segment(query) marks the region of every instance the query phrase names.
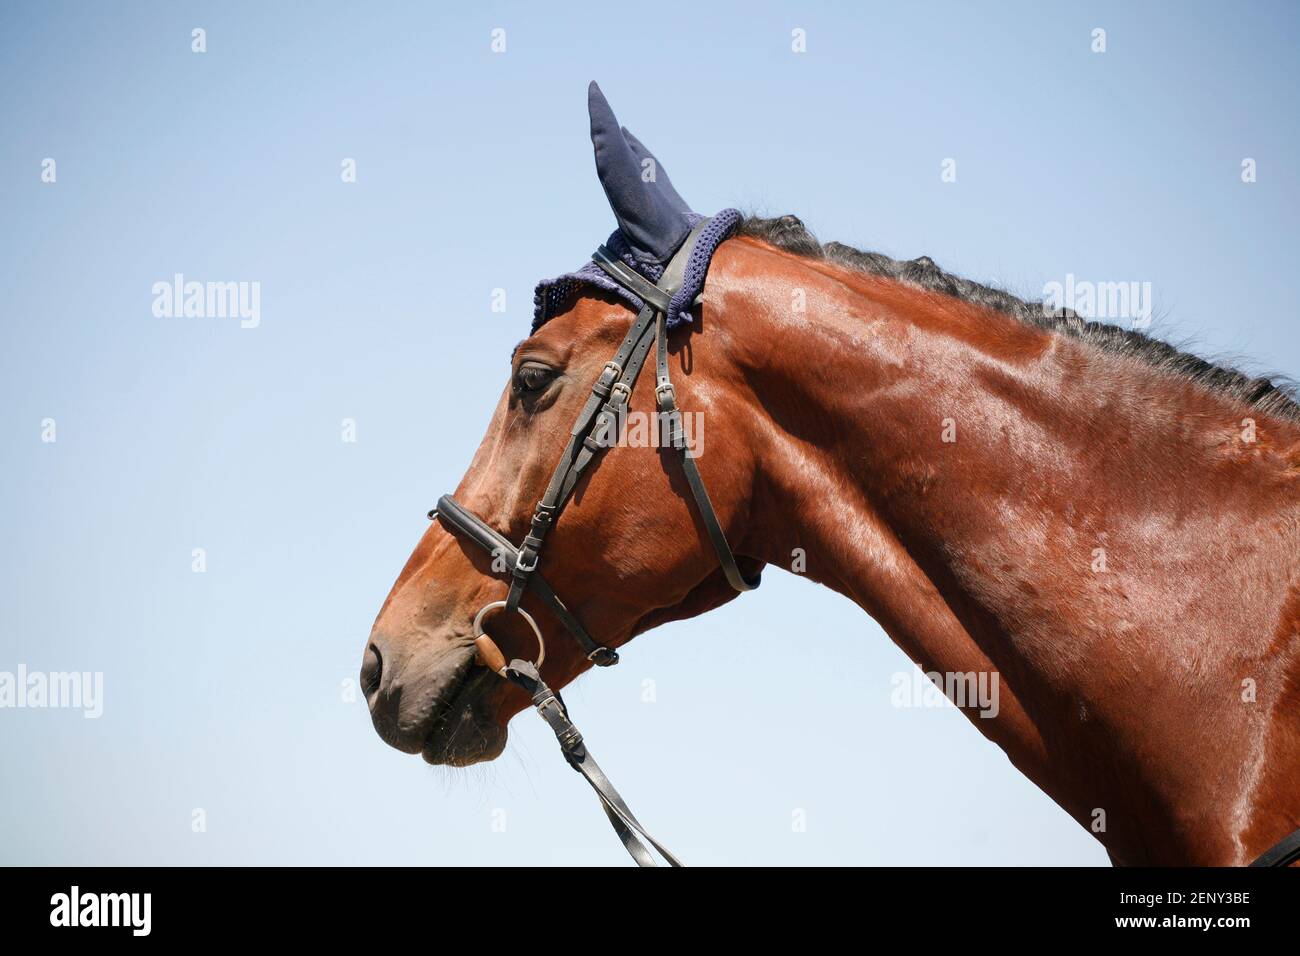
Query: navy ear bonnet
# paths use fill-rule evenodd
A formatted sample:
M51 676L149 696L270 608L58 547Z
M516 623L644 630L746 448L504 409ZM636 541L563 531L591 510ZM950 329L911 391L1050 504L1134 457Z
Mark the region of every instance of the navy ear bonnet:
M673 187L662 165L630 131L620 127L600 88L594 82L589 85L588 100L592 139L598 176L619 226L605 244L611 253L652 282L657 282L669 260L703 217L693 212ZM691 321L692 303L703 289L709 263L718 246L733 233L743 217L736 209L726 209L714 216L697 237L686 268L683 285L673 297L667 316L668 327ZM614 281L592 261L578 270L538 284L535 291L533 331L567 307L585 284L614 292L636 312L644 305L640 299Z

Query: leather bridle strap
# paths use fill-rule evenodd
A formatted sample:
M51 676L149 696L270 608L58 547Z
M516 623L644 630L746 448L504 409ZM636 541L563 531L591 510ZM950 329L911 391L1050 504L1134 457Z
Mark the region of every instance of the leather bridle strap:
M513 567L518 558L518 552L510 542L448 495L444 495L438 500L437 507L429 513L430 520L436 519L464 535L494 557L499 557ZM536 594L580 645L587 657L600 667L618 662L616 652L595 642L586 631L582 624L567 608L540 574L532 574L529 579L529 587Z
M529 531L518 546L446 494L430 514L489 553L498 561L505 561L511 582L505 601L485 607L474 624L477 632L483 612L495 607L523 613L519 605L525 590L531 590L551 611L582 648L588 659L601 667L618 662L616 651L596 643L553 591L537 569L546 536L573 493L577 483L602 450L613 444L634 386L651 348L657 345L655 398L661 424L666 427L668 444L677 452L694 502L727 580L738 591L750 590L759 584L758 576L748 580L740 570L687 443L669 371L667 317L673 295L681 287L694 244L708 219L697 224L666 266L659 282L653 284L600 246L592 258L610 276L644 303L611 361L604 366L570 431L568 441L530 521ZM487 634L475 634L482 662L529 693L535 707L555 733L568 763L579 771L596 792L606 814L628 852L640 866L655 866L650 846L674 867L682 864L647 833L586 749L558 694L545 685L536 666L516 659L508 665Z
M507 564L512 579L505 605L510 612L516 610L525 588L533 591L550 607L567 631L578 641L588 659L598 666L609 666L618 662L617 652L595 642L549 587L537 570L540 551L548 531L597 452L613 440L611 428L616 427L619 412L626 403L653 340L654 312L648 307L637 316L614 357L602 371L570 431L570 437L531 520L529 533L518 548L454 499L444 494L430 517L446 518L446 523Z
M602 246L595 255L597 260L616 280L633 290L643 300L643 306L614 356L599 376L586 403L570 431L570 438L531 520L529 532L519 547L519 557L512 571L512 583L505 602L508 611L516 610L530 576L535 571L546 535L570 497L581 475L599 452L612 443L621 412L626 406L656 330L655 318L664 314L669 307L673 293L680 287L694 243L707 223L706 218L694 227L669 262L658 284L653 285L610 255Z
M677 452L697 509L728 582L737 591L747 591L758 587L760 578L747 579L739 568L686 440L681 413L677 406L675 390L671 382L667 346L667 313L672 291L680 286L695 237L704 224L700 223L668 265L658 285L652 284L600 246L593 255L593 259L604 271L648 304L654 303L656 311L656 403L667 432L668 443Z
M1267 868L1286 867L1300 860L1300 829L1297 829L1257 858L1249 866Z
M504 676L530 694L534 706L556 735L567 763L582 775L599 797L602 807L625 848L640 867L653 867L657 865L646 844L654 848L672 867L682 867L681 862L665 847L653 838L639 822L586 748L581 734L569 719L567 710L560 695L545 684L532 663L514 659L505 669Z
M645 306L652 307L653 311L667 314L675 288L663 287L663 283L676 277L680 283L681 272L671 269L672 263L666 268L659 285L653 284L613 255L605 246L601 244L593 254L592 260L617 282L641 299ZM674 257L674 261L685 252L689 255L689 248L703 223L700 225Z
M746 578L739 568L687 443L680 411L676 403L675 390L670 380L667 350L666 315L660 311L657 320L657 380L655 394L658 408L667 425L669 445L676 450L699 514L728 581L735 590L742 592L755 589L760 582L760 577Z

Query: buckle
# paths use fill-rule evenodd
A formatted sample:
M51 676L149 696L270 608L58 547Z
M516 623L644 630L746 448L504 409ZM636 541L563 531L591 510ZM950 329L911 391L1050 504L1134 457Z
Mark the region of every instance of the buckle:
M613 404L625 404L630 400L631 388L625 383L620 381L615 383L612 387L609 400Z
M603 371L610 371L615 379L619 378L622 374L623 370L621 365L612 360L605 364Z
M657 385L655 391L656 399L661 406L666 403L664 395L668 396L667 400L675 404L675 390L673 384L669 381L664 380Z
M599 646L588 654L587 659L597 666L611 666L619 662L619 657L616 651L612 648L604 646Z
M520 572L525 573L530 573L537 568L540 555L535 552L531 564L523 564L524 551L520 550L516 555L515 569Z

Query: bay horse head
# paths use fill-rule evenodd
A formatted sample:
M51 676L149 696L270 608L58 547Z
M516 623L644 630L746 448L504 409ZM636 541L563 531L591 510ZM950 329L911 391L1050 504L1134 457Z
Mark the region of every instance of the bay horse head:
M530 703L527 694L494 676L475 652L475 620L506 657L535 661L543 643L542 678L559 689L589 667L618 659L613 650L648 628L717 607L756 582L761 561L716 554L710 534L740 530L745 524L753 458L725 416L708 413L741 383L729 380L723 349L695 344L706 320L692 289L668 288L684 299L656 317L648 306L635 314L621 286L609 281L560 302L512 352L508 382L468 472L415 549L378 615L366 647L361 678L376 730L387 743L437 764L466 765L496 757L506 745L508 719ZM597 170L619 226L609 245L622 253L608 268L625 270L647 297L663 294L630 266L656 276L675 266L679 279L688 279L686 258L723 239L727 228L715 228L712 243L704 232L707 221L691 212L654 156L619 123L595 83L589 89L589 110ZM665 361L688 373L692 412L675 426L663 407L667 369L638 377L630 366L657 361L649 352L662 338ZM723 467L709 469L704 514L689 504L705 444ZM563 508L563 521L542 513L559 462L583 461L550 506ZM535 581L508 587L540 564L535 576L555 600L539 598ZM507 597L522 613L479 615ZM572 434L584 414L603 434ZM508 543L537 541L542 534L546 543L521 554ZM701 285L706 259L693 278Z

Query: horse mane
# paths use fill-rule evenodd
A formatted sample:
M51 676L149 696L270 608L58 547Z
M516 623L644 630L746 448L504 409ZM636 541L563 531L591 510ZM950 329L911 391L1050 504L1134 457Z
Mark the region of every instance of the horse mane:
M1107 323L1087 320L1068 309L1048 310L1043 304L1026 301L1010 293L947 273L926 255L912 260L895 260L881 253L864 251L836 242L820 243L797 216L787 215L775 218L746 217L735 234L756 238L796 255L827 261L853 270L898 281L923 290L952 296L962 301L1003 313L1031 326L1081 339L1106 352L1136 359L1156 369L1236 399L1267 414L1300 422L1300 407L1291 382L1279 375L1252 377L1236 369L1209 361L1138 331Z

